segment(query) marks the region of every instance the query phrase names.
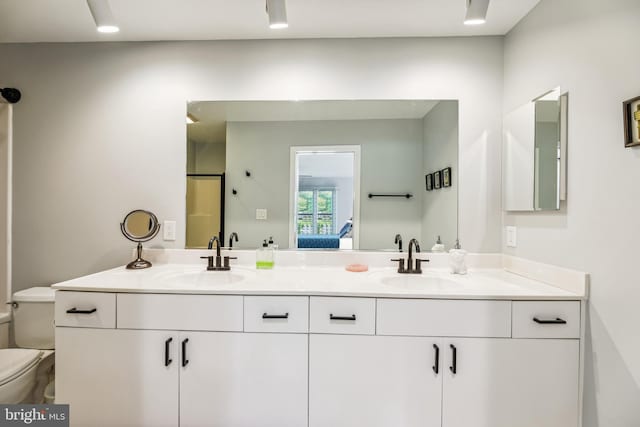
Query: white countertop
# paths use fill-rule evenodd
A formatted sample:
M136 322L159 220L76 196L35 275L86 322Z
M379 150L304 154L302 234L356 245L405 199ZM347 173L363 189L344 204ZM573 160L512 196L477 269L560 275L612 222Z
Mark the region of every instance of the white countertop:
M585 296L499 269L490 268L472 269L465 275L454 275L443 269L426 268L422 275L411 275L399 274L392 268L372 268L368 272L356 273L346 271L343 267L329 266L309 266L287 267L277 266L272 270L259 270L245 266L233 266L230 272L207 271L202 265L186 264L166 264L156 263L153 267L143 270L130 270L120 267L56 284L52 287L58 290L108 292L139 293L268 295L352 296L363 297L468 299L543 300L585 300Z

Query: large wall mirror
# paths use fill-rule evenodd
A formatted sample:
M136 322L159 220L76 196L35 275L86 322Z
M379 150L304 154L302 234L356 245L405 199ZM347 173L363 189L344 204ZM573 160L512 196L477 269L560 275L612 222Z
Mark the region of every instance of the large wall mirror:
M253 250L271 237L280 249L349 249L398 250L393 238L399 233L407 244L410 238L419 238L424 251L430 248L440 235L446 247L452 247L458 237L458 102L450 100L356 100L352 101L192 101L187 104L187 161L186 248L205 248L211 236L220 236L227 247L230 233L237 232L240 240L233 247Z
M560 209L560 200L566 200L567 123L568 93L563 95L559 88L548 92L505 115L503 125L503 206L506 211L539 211Z

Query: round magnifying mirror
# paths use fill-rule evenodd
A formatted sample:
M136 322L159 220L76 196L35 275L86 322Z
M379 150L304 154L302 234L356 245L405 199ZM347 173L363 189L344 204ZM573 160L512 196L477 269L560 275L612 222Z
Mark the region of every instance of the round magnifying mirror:
M130 240L138 243L137 248L137 259L127 264L127 269L139 269L148 268L152 266L150 262L142 258L142 243L153 239L157 234L160 228L160 225L156 216L151 212L144 210L135 210L128 213L120 225L123 235Z

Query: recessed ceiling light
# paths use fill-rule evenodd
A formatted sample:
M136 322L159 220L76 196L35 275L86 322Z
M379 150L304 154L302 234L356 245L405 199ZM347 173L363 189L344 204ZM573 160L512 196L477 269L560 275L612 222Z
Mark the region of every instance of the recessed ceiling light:
M467 10L464 25L480 25L486 23L486 17L489 4L490 0L467 0Z
M286 5L285 0L266 0L266 11L268 15L269 19L269 27L272 29L283 29L288 27L288 24L286 10Z
M96 25L98 32L105 33L115 33L119 31L119 29L112 12L108 0L86 0Z

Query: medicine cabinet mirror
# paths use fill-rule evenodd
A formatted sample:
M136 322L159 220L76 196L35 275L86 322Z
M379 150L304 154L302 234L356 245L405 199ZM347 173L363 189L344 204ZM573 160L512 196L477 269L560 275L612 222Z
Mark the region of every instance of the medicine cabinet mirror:
M454 100L342 100L336 101L193 101L187 103L187 153L186 248L204 248L210 237L216 234L228 246L230 233L236 232L239 237L233 248L254 249L271 236L280 249L345 249L398 250L393 238L399 233L403 237L405 250L409 240L414 237L420 240L423 251L431 247L439 234L447 247L452 247L457 237L458 183L458 102ZM449 179L438 188L427 188L427 176L437 172ZM358 153L358 165L349 169L356 159L343 151ZM300 154L297 162L292 160L292 147Z
M559 210L561 201L566 199L567 129L568 94L563 94L558 88L548 92L505 115L503 123L503 206L505 211L534 211Z

